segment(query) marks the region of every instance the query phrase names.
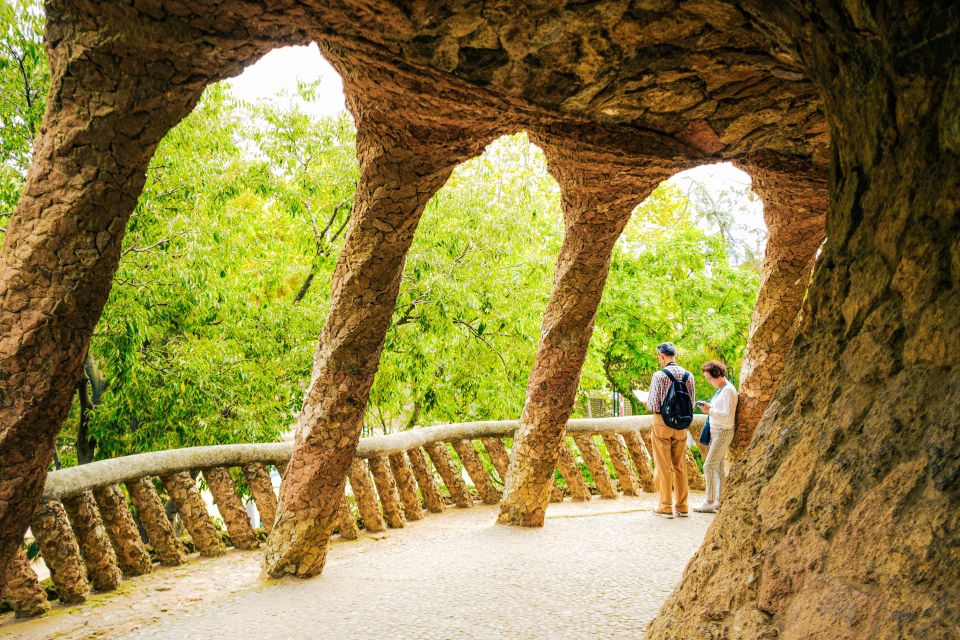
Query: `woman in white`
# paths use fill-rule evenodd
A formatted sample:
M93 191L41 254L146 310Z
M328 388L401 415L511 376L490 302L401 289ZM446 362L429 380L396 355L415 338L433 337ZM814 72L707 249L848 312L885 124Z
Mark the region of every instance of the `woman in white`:
M704 464L704 471L706 487L706 501L698 506L693 511L704 513L714 513L719 506L721 487L725 478L724 461L735 432L735 416L738 399L738 394L734 386L727 379L727 371L725 365L717 361L709 361L701 367L706 380L717 390L710 402L697 402L698 406L708 415L707 422L704 428L709 430L709 449Z

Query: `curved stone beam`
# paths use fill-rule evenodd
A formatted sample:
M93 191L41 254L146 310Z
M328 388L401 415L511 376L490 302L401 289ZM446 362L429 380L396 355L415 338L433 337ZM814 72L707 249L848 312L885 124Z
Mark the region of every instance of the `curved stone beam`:
M542 527L567 420L572 409L582 366L593 330L594 319L609 269L613 248L633 210L670 172L651 165L619 165L616 160L588 148L537 137L544 149L550 170L561 187L565 234L557 264L551 295L542 323L540 343L527 386L527 395L513 446L498 523Z
M732 470L723 505L680 583L649 628L650 640L713 638L931 638L955 636L960 612L960 564L955 560L960 532L960 408L960 134L960 31L955 2L911 3L909 12L891 21L881 6L786 0L780 3L742 2L817 84L824 98L833 141L827 237L804 302L799 331L787 358L781 382L743 458ZM901 45L911 42L910 64L904 66Z
M768 237L761 273L760 287L752 318L748 342L741 366L735 437L731 445L731 454L735 459L740 457L749 444L756 426L777 389L789 351L797 330L800 307L809 282L815 257L825 237L825 218L828 197L826 179L820 168L807 164L794 167L781 161L738 163L753 178L753 189L763 201Z

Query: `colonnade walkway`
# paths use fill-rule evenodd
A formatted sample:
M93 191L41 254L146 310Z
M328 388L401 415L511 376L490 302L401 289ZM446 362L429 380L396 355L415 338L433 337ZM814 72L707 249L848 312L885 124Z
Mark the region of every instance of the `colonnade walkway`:
M687 562L702 541L712 516L694 513L688 518L665 520L650 513L656 502L652 493L635 497L552 504L542 530L497 526L495 505L454 511L381 534L363 535L357 542L334 542L322 577L306 580L261 581L260 572L261 551L230 550L223 558L192 558L187 565L126 580L117 591L95 595L82 607L58 606L45 617L13 623L9 613L0 621L0 637L16 637L23 640L93 638L273 638L416 638L421 639L638 638L679 579ZM702 495L691 493L691 504L697 503Z

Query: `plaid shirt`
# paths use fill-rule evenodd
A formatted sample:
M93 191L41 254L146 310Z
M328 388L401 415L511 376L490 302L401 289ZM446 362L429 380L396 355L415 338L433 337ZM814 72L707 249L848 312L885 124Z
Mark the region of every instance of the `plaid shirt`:
M660 413L661 407L671 386L671 382L666 374L661 369L652 376L647 405L652 413ZM671 376L678 380L682 379L683 375L686 371L675 362L667 363ZM686 383L691 402L691 410L696 398L694 375L690 374Z

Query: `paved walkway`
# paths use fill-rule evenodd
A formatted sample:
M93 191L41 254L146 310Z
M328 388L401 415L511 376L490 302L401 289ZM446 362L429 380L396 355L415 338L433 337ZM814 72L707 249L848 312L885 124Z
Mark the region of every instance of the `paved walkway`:
M468 510L452 510L380 536L334 544L323 577L309 580L289 579L264 583L259 580L259 552L232 552L222 559L195 559L187 567L160 570L153 574L124 582L120 592L98 595L82 607L58 607L44 618L14 624L9 615L0 617L0 638L154 638L161 639L328 638L507 639L548 638L638 638L681 576L684 566L702 540L712 516L693 514L688 519L664 520L651 514L652 496L551 505L544 529L528 529L494 526L495 508L478 506Z

